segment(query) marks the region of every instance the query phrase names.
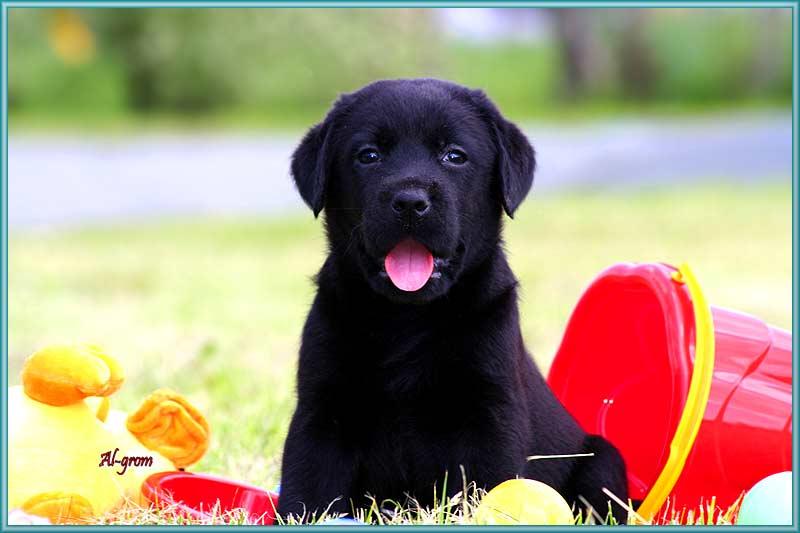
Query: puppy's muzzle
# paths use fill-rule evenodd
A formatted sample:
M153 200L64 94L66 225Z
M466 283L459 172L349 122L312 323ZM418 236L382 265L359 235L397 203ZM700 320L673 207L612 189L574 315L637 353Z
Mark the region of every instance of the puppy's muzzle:
M409 223L414 223L419 221L426 217L431 211L431 201L427 192L423 188L414 187L412 188L405 188L398 191L393 195L390 202L390 206L393 213L404 222Z

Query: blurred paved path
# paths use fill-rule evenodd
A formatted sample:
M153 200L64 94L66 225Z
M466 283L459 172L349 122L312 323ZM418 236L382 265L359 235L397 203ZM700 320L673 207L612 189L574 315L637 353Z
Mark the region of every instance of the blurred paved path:
M288 176L288 160L297 137L258 135L191 136L161 135L145 137L121 138L11 137L9 145L9 222L11 230L80 223L128 220L161 215L278 213L303 207ZM539 192L570 187L633 187L662 183L668 184L711 179L721 181L781 180L789 184L791 177L792 139L791 116L789 112L696 119L626 120L562 126L546 125L525 128L538 152L539 167L535 187Z

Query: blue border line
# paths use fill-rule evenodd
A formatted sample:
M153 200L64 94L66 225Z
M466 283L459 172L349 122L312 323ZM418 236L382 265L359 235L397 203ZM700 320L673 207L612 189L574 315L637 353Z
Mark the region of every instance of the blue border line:
M2 481L2 503L0 509L3 515L0 522L5 525L8 520L8 448L7 443L8 413L7 402L8 380L8 238L8 161L7 78L7 7L3 4L0 12L2 28L1 48L2 64L0 75L0 83L2 87L2 101L0 109L2 113L2 172L2 213L0 226L2 235L1 239L0 260L0 276L2 280L2 302L0 310L0 337L2 345L2 366L1 370L3 391L0 391L3 421L2 426Z
M792 320L793 370L793 428L797 427L800 390L795 386L798 376L800 316L798 305L798 268L800 261L798 241L799 236L798 166L796 134L798 121L798 14L798 1L788 2L718 1L678 2L667 0L655 0L648 2L637 0L558 2L459 0L431 2L417 1L372 1L368 0L296 2L288 1L273 2L240 0L231 2L185 0L128 2L101 0L95 2L90 0L51 2L0 0L2 24L0 85L2 84L2 106L0 110L2 129L0 160L2 167L2 197L0 223L1 234L0 259L0 274L2 278L2 301L0 307L0 349L2 353L2 367L0 371L4 388L0 393L3 420L2 427L2 494L0 531L53 531L51 526L8 526L7 472L8 458L7 436L8 342L8 137L7 91L8 7L14 7L174 7L288 7L301 8L328 7L332 8L363 7L590 7L598 8L631 7L760 7L780 7L792 9L792 60L793 70L792 123L793 146L792 159ZM479 529L483 531L574 531L574 527L519 526L447 526L451 528ZM735 526L736 532L765 531L798 531L800 524L800 506L793 505L793 526ZM105 526L70 526L70 530L94 530L98 528L112 528L119 531L178 529L186 526L145 526L109 525ZM382 526L362 526L354 529L343 526L271 526L283 530L328 530L345 531L352 529L359 531L380 528ZM797 466L800 448L800 440L793 433L793 489L796 502L800 492ZM392 531L441 531L441 526L391 526ZM264 526L191 526L193 531L208 531L230 528L262 529ZM649 526L657 530L691 527L696 530L716 529L720 526Z
M798 182L800 178L798 174L797 138L799 92L798 81L798 7L792 7L793 36L792 41L792 63L793 67L792 82L793 86L792 109L792 138L793 142L792 161L792 347L793 369L792 389L793 397L793 456L792 469L794 505L793 510L793 526L796 532L800 526L800 507L797 503L800 492L800 482L798 474L798 459L800 455L800 440L794 429L798 427L798 407L800 403L800 391L797 386L799 376L800 344L798 337L800 330L800 314L798 307L798 292L800 277L798 270L800 266L800 247L798 243L800 235L798 210L800 206L798 199Z
M448 7L489 7L522 8L532 7L543 8L572 8L576 7L599 8L635 8L639 7L678 8L794 8L798 2L759 2L732 0L708 0L698 1L652 0L645 2L638 0L617 0L609 2L590 0L569 2L556 0L550 0L535 2L524 0L447 0L434 3L423 0L376 1L364 0L355 0L339 1L334 0L300 1L285 0L272 2L263 0L165 0L125 1L101 0L56 1L20 0L3 2L7 7L39 7L43 8L68 6L74 8L127 7L132 8L153 7L230 7L311 8L327 7L332 8L399 8L414 7L425 8Z

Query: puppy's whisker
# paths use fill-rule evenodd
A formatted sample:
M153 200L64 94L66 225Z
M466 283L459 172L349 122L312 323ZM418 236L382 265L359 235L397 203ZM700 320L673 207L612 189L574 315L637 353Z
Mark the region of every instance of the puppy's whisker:
M345 249L344 254L345 255L349 252L350 248L355 240L355 235L356 231L360 229L364 224L363 218L362 221L355 225L351 231L348 241L348 243Z
M571 458L588 457L592 457L596 454L592 453L580 453L576 454L565 454L543 455L532 455L527 457L526 460L528 461L546 459L554 459Z
M583 495L579 495L578 498L585 507L587 512L586 521L588 522L590 516L593 517L598 525L603 525L606 523L601 516L594 508L591 504Z
M470 223L474 223L476 219L473 218L472 215L465 212L459 212L458 214L459 218L465 221Z

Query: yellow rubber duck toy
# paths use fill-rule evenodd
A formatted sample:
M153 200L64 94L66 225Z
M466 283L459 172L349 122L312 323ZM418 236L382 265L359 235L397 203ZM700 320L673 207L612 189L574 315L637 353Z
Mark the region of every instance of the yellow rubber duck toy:
M9 470L8 474L9 508L46 518L53 523L84 523L115 509L128 500L139 502L142 481L150 474L189 466L199 460L208 448L209 426L204 416L183 397L167 389L161 389L147 396L139 408L127 417L124 413L109 409L108 397L121 387L124 377L120 364L95 344L50 345L26 359L21 375L23 385L10 388L8 402Z

